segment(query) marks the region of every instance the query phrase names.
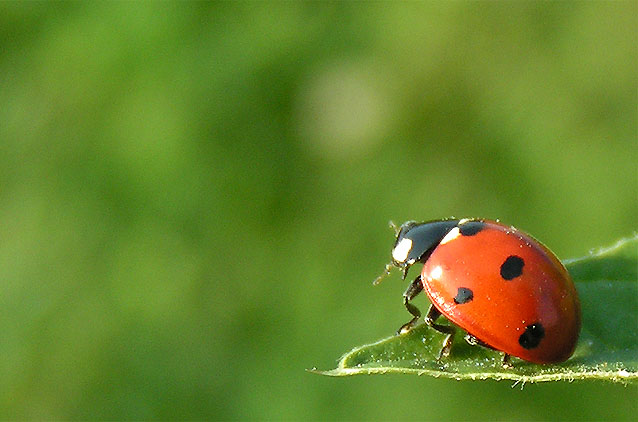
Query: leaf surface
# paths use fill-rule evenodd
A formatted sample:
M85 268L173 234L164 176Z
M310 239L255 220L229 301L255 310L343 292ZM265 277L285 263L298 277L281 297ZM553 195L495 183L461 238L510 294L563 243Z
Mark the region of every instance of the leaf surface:
M312 370L317 373L333 376L343 376L361 374L399 373L425 375L458 379L478 379L513 380L519 382L541 382L545 381L599 379L628 384L638 382L638 235L618 241L614 246L596 251L585 257L564 261L575 282L581 302L583 324L578 344L574 354L569 360L560 364L539 365L512 358L514 369L505 369L501 367L502 353L480 347L470 346L464 340L462 335L457 335L450 356L439 361L437 357L445 336L422 324L405 334L392 336L354 349L343 356L336 369L325 371Z

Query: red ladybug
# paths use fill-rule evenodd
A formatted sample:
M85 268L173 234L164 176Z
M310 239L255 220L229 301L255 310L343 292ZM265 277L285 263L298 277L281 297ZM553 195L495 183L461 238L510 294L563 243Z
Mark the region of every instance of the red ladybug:
M422 223L406 222L399 229L392 253L392 262L386 266L386 274L393 265L402 270L404 280L411 265L419 262L424 264L421 274L411 283L404 294L404 305L413 316L412 320L402 326L398 333L406 332L416 324L422 313L409 301L425 289L432 303L425 319L426 324L447 335L439 358L449 356L455 331L452 326L436 324L436 320L441 314L468 333L465 338L471 344L477 344L504 352L503 366L510 366L510 355L535 363L545 364L565 361L574 353L581 325L580 305L576 289L566 269L551 251L527 234L495 221L476 219L449 219Z

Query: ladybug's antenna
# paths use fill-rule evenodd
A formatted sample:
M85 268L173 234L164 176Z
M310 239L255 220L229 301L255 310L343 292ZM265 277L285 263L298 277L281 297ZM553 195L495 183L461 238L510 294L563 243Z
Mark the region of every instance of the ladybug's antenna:
M385 278L390 275L390 270L395 267L395 265L391 263L390 264L386 264L385 268L379 277L375 278L373 282L371 283L375 285L375 286L380 283ZM391 220L387 223L393 231L394 229L394 235L398 237L400 230L401 232L401 227L400 227L393 223L395 222Z
M395 224L391 219L389 222L389 227L392 228L395 233L395 236L399 236L398 235L400 231L400 227Z
M381 275L380 275L374 280L373 285L378 285L383 279L389 275L391 270L395 267L392 263L387 263L389 264L386 264L385 268ZM395 236L398 236L400 229L391 219L389 222L389 227L393 229Z
M386 277L390 274L390 270L395 267L394 266L393 264L389 263L390 264L386 264L384 271L373 281L373 285L377 285Z

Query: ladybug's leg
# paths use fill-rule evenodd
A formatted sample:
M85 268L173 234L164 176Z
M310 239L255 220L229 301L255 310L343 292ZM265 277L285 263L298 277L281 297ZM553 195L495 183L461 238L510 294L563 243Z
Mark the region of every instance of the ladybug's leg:
M440 311L433 305L431 305L425 318L425 323L430 326L437 331L447 335L443 343L443 347L440 352L439 359L449 356L450 352L453 342L455 331L454 327L445 325L437 324L435 322L441 315Z
M409 313L414 317L411 320L402 326L400 328L397 332L397 334L402 334L408 332L418 321L421 316L420 310L414 305L409 302L420 293L421 293L423 289L423 285L421 281L421 276L418 276L407 288L403 295L404 299L404 304Z
M512 364L510 359L510 355L506 353L504 353L504 355L502 363L502 367L505 369L511 369L513 368L513 364Z
M466 342L473 346L479 345L486 348L490 349L495 350L494 348L480 340L474 336L468 333L465 337ZM510 354L504 353L502 363L502 367L505 369L509 369L513 368L510 358Z
M474 336L468 333L464 337L467 343L473 346L477 346L477 345L490 349L494 350L491 346L486 343L485 343Z

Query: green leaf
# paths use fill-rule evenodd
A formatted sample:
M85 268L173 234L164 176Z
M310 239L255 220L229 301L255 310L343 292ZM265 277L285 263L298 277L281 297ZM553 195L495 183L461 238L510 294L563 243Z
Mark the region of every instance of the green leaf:
M524 383L563 380L599 379L628 384L638 381L638 235L621 240L611 247L596 251L585 257L564 261L576 284L582 306L583 326L574 356L564 363L551 365L538 365L513 358L514 369L502 369L502 354L488 349L468 345L460 335L456 338L450 357L437 360L444 336L422 324L406 334L389 337L374 343L355 348L342 357L336 369L325 371L312 370L317 373L332 376L343 376L361 374L405 373L458 379L478 379L513 380Z

